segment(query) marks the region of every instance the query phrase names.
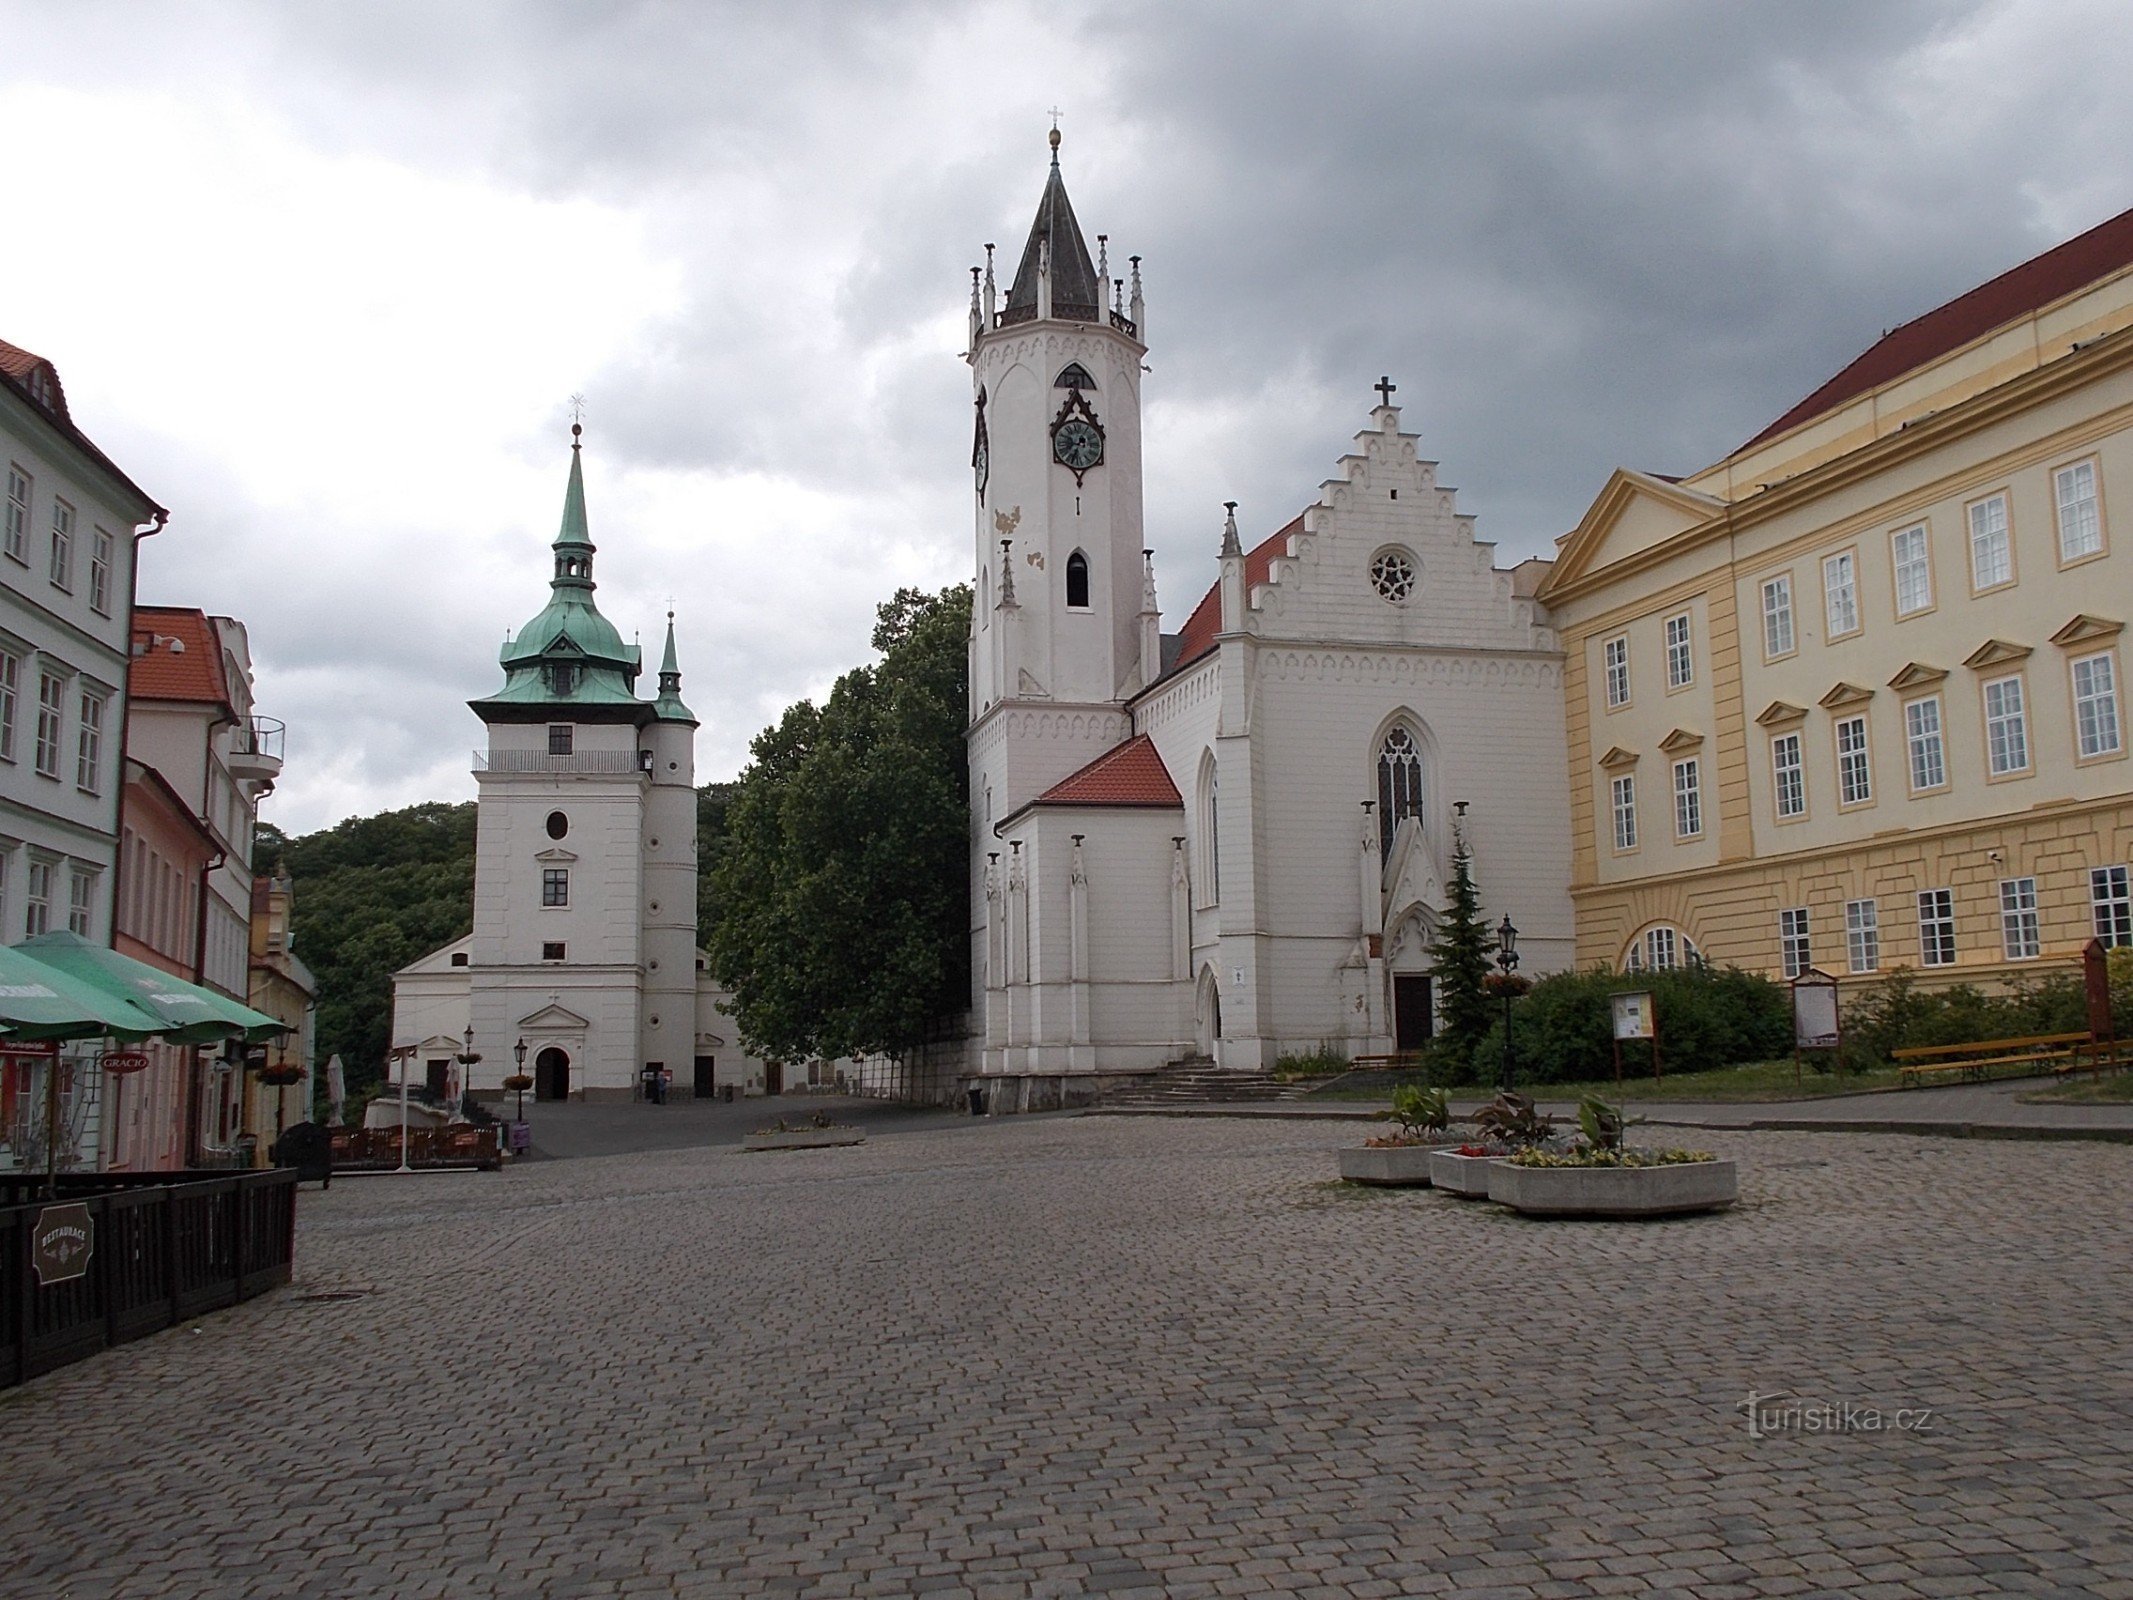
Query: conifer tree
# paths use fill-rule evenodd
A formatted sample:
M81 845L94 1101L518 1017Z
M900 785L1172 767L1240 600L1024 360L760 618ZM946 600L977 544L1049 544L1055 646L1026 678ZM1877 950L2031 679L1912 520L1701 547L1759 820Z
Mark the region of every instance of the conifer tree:
M1471 1072L1475 1049L1490 1029L1495 1009L1484 989L1496 943L1484 920L1471 871L1471 857L1461 825L1454 823L1454 868L1447 910L1431 947L1440 1027L1432 1043L1439 1064L1454 1081L1466 1081Z

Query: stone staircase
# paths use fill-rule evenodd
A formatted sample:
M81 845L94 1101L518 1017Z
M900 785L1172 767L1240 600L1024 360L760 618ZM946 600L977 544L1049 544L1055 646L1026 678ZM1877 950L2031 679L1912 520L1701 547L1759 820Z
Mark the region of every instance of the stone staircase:
M1105 1108L1151 1109L1190 1104L1282 1101L1302 1098L1322 1080L1301 1080L1291 1083L1280 1082L1264 1070L1221 1069L1208 1057L1194 1056L1170 1063L1155 1073L1114 1087L1105 1092L1101 1102Z

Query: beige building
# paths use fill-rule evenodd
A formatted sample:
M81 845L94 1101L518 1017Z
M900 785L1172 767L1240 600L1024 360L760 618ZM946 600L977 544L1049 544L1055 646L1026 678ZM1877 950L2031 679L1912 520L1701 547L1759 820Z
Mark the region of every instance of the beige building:
M2130 211L1897 329L1734 454L1684 481L1618 470L1571 535L1539 593L1563 639L1578 960L1622 967L1704 958L1787 976L1811 965L1846 976L1910 966L1927 978L1987 980L2064 965L2091 936L2133 944L2133 766L2128 763L2122 628L2133 605L2133 558L2126 549L2133 482L2133 215Z

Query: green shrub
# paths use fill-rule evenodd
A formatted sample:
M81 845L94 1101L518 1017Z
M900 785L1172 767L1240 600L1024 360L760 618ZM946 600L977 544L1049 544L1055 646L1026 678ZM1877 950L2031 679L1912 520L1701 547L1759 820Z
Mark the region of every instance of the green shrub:
M1348 1072L1351 1068L1350 1060L1331 1045L1321 1043L1315 1050L1308 1052L1285 1053L1277 1057L1273 1070L1276 1077L1293 1078L1334 1076Z
M1989 993L1967 983L1929 989L1919 987L1913 970L1899 966L1881 983L1858 993L1844 1009L1846 1065L1885 1065L1895 1050L2086 1030L2087 1018L2084 986L2078 974L2062 972L2012 983L2006 990ZM2121 1004L2120 985L2113 981L2114 1014ZM2126 973L2133 977L2133 964L2115 968Z
M1516 1078L1523 1085L1599 1080L1613 1075L1612 993L1647 989L1654 995L1662 1069L1686 1074L1789 1054L1792 1042L1790 997L1783 985L1737 968L1698 967L1625 975L1599 967L1541 978L1527 996L1512 1003ZM1500 1007L1496 1020L1467 1063L1466 1082L1495 1080L1504 1050ZM1623 1066L1626 1076L1649 1073L1649 1046L1636 1043L1624 1045Z

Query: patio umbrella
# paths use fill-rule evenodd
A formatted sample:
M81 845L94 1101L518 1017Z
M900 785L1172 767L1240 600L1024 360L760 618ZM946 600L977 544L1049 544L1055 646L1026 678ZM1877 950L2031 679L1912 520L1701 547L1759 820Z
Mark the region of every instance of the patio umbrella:
M17 948L0 947L0 1031L9 1038L28 1041L59 1040L107 1035L135 1042L159 1031L164 1021L127 997L111 995L38 960Z
M159 1019L152 1032L177 1043L199 1043L236 1036L255 1043L290 1030L287 1024L220 994L93 943L69 931L51 931L14 946L15 951L115 1000L125 1000Z

